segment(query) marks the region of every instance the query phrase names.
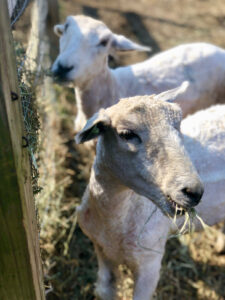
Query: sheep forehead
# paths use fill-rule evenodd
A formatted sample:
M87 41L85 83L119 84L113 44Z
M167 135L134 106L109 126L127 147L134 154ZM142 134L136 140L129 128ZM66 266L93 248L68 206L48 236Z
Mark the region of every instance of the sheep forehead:
M128 126L139 128L150 125L153 127L163 123L175 123L173 122L181 119L181 112L177 105L172 105L163 101L154 99L154 96L139 96L135 97L122 99L115 105L106 110L111 117L113 127Z
M110 31L104 23L100 21L93 19L93 18L81 15L77 15L79 16L71 16L67 17L67 21L69 25L74 27L74 30L76 27L76 31L81 33L82 35L89 36L100 36L103 32L108 31Z

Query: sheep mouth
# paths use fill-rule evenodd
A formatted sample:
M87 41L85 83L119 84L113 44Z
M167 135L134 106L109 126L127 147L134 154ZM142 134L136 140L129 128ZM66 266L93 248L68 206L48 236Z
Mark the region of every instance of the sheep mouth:
M71 80L66 77L62 77L55 75L54 77L53 75L54 82L58 84L64 85L69 84L73 81Z
M176 202L168 195L167 196L167 202L169 203L171 210L175 213L177 214L175 215L179 215L181 216L185 214L186 210L183 206L180 205Z

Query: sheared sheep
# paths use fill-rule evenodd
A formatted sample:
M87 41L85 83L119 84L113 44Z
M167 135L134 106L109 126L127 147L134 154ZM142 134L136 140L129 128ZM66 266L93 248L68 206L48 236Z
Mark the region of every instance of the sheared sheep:
M161 53L143 62L134 65L122 67L112 70L108 66L108 57L110 53L117 51L146 51L151 50L147 47L143 46L137 44L125 37L114 33L102 22L86 16L69 16L64 24L54 26L55 33L60 37L60 52L52 67L53 74L58 78L59 82L70 83L75 89L78 110L75 122L75 130L78 131L83 127L86 121L90 117L101 108L105 108L114 104L121 98L139 95L156 94L180 86L182 82L187 81L188 83L181 95L175 96L174 101L179 103L183 111L184 116L197 110L210 106L211 104L224 101L225 85L225 51L218 47L205 43L197 43L181 45Z
M161 99L173 95L169 90L168 95L164 93L157 96L139 96L122 100L115 105L107 109L102 109L89 120L84 128L76 137L77 143L82 143L92 139L98 137L96 158L92 168L90 181L78 210L78 220L83 232L93 241L97 255L99 267L96 293L99 299L115 299L117 270L119 264L126 264L133 272L135 281L134 290L134 300L149 300L155 290L159 277L161 263L167 238L176 231L176 227L168 216L173 217L177 212L177 225L181 227L184 211L189 211L200 202L196 209L198 215L210 225L225 219L225 105L218 105L196 113L182 121L180 131L181 111L176 104L169 103ZM200 223L195 219L196 229L201 229ZM203 188L201 181L203 181L205 190L202 200Z

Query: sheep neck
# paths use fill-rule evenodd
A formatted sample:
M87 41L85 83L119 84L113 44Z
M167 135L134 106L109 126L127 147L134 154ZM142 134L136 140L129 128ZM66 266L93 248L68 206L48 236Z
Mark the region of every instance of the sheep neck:
M110 215L110 216L114 215L120 217L121 211L124 216L124 212L128 209L130 205L131 197L135 195L133 191L120 183L118 179L117 179L102 165L96 164L96 160L92 168L89 185L90 199L96 210L104 215Z
M104 67L106 68L100 72L100 73L91 79L83 85L75 87L75 91L77 103L78 115L81 111L84 114L86 119L90 118L91 116L101 108L105 108L110 106L115 103L116 100L119 99L117 84L112 72L108 67Z
M134 211L141 209L137 207L142 205L142 210L141 215L146 221L149 217L149 209L151 213L154 209L155 211L155 206L152 202L138 194L136 192L122 184L119 179L116 178L102 162L101 164L101 159L96 158L93 166L91 172L90 180L88 186L89 202L96 215L98 218L103 219L108 218L107 221L109 224L112 219L114 223L115 218L121 222L128 222L126 218L129 215L129 211ZM166 236L168 232L174 233L177 232L177 225L179 229L184 222L184 218L178 218L176 227L167 217L165 217L161 212L159 208L157 212L158 213L154 214L154 222L160 219L160 223L166 222L168 231L165 235ZM152 228L151 227L153 223L149 219L148 223L148 227ZM140 230L143 228L139 228Z
M99 223L100 229L103 223L104 225L104 230L110 229L110 233L114 232L112 228L119 226L120 230L124 229L124 232L131 232L133 236L139 235L143 228L143 221L149 221L145 228L151 233L153 227L157 226L160 219L160 229L166 224L167 228L162 234L165 239L167 237L168 231L173 232L174 227L170 220L162 214L160 210L155 211L155 205L150 201L141 196L130 189L124 186L102 165L97 165L95 160L95 163L92 169L88 190L86 194L87 198L84 202L88 203L87 209L91 212L95 219L94 223L97 229ZM157 227L158 231L159 227Z

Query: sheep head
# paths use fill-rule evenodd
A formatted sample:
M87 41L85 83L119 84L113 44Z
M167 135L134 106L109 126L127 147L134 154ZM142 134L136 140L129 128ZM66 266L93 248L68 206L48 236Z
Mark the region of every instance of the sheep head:
M58 77L60 81L69 82L73 81L78 85L85 85L90 79L104 71L104 69L108 62L108 57L110 53L117 51L150 51L149 47L142 46L130 40L124 36L115 34L102 22L86 16L69 16L64 24L56 25L54 28L55 33L60 37L60 52L52 67L53 74Z
M160 95L156 96L139 96L120 100L117 104L107 109L102 109L89 120L84 128L76 137L78 144L92 139L98 137L96 160L96 164L102 166L109 171L112 176L121 182L123 185L148 198L156 204L166 215L173 215L176 207L176 205L181 214L187 209L191 208L198 204L201 198L203 191L203 187L197 172L190 159L184 147L180 130L180 123L182 118L181 109L175 104L160 100ZM162 94L163 98L165 98L165 93Z

